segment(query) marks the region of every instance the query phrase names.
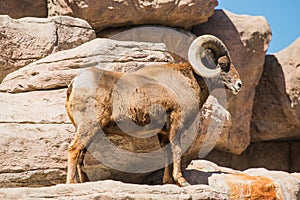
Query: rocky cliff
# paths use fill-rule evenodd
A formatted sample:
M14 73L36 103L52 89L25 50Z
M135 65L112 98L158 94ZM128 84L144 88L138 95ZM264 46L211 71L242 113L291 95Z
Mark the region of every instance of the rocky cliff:
M216 0L143 1L139 0L83 1L49 0L27 0L20 3L14 0L1 0L0 5L0 138L0 199L39 199L43 198L66 199L236 199L300 199L300 140L300 84L299 61L300 44L299 39L289 47L273 55L265 55L271 39L271 31L265 17L238 15L225 10L213 10L217 4ZM71 80L83 70L95 66L108 70L127 72L149 65L177 62L186 58L188 45L197 35L212 34L220 38L226 45L243 82L243 88L240 94L236 96L225 92L214 91L202 110L201 128L195 129L194 145L202 145L199 157L213 162L194 160L184 172L192 186L181 188L174 185L161 185L162 170L144 174L135 174L121 173L102 165L91 155L87 155L84 168L90 179L97 182L71 185L66 185L67 148L74 135L74 129L65 112L64 105L67 87ZM159 148L159 144L149 143L155 147ZM113 179L109 181L98 181L102 179Z

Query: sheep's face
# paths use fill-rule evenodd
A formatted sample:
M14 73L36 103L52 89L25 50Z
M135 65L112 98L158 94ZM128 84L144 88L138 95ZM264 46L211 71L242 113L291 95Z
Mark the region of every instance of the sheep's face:
M218 67L222 68L221 69L221 71L220 75L223 83L227 88L231 90L233 94L237 94L241 89L242 83L239 75L233 64L231 62L228 56L223 56L218 59Z

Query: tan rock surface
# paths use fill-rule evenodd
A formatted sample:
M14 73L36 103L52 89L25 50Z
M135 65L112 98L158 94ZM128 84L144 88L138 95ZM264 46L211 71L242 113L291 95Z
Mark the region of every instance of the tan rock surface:
M250 142L250 124L252 113L253 102L255 93L255 88L258 84L263 68L265 53L271 38L271 31L269 25L264 17L259 17L243 15L237 15L224 10L217 10L214 15L210 18L208 22L195 27L193 32L197 35L208 34L212 34L220 38L225 44L227 46L234 63L241 76L243 84L241 92L236 96L227 93L227 99L225 100L228 104L228 110L232 116L232 126L230 130L228 144L224 145L223 150L238 154L242 153L246 149Z
M0 93L0 105L1 109L0 118L0 138L1 136L0 160L5 161L0 163L0 187L37 186L45 186L60 183L64 183L66 179L67 151L68 146L73 137L75 130L66 115L64 107L64 102L66 94L66 89L59 90L39 91L34 91L23 93L12 94L8 93ZM194 127L198 134L190 147L187 152L183 155L183 159L186 165L194 158L203 157L212 150L213 147L227 140L227 132L230 125L230 115L224 108L217 103L216 99L210 96L208 101L202 110L203 116L201 119L202 128ZM106 167L91 155L87 154L85 161L85 170L91 180L111 179L134 183L138 183L144 180L145 176L151 173L141 174L131 174L120 172ZM149 138L142 143L142 148L155 149L160 148L157 138ZM126 149L128 144L135 145L129 138L123 138L118 147ZM223 126L228 128L222 130ZM160 176L158 180L163 180Z
M103 69L117 71L129 71L148 64L172 62L172 59L166 51L165 45L161 44L127 42L123 42L105 39L95 39L76 48L64 51L58 52L45 58L31 64L17 71L8 75L2 83L0 87L0 91L17 92L22 92L45 89L55 89L67 86L73 78L85 68L90 67L99 67Z
M54 52L75 47L90 40L95 38L95 33L86 21L69 17L54 17L46 19L44 18L24 18L16 20L6 15L0 15L0 57L0 83L6 75L32 62L42 58Z
M264 71L258 87L256 89L251 128L251 139L256 142L261 141L284 139L282 140L299 139L300 137L300 107L299 103L300 97L300 39L297 39L292 45L281 51L273 55L267 55L264 67Z
M229 199L272 199L297 200L300 196L300 183L299 174L290 174L283 172L274 172L263 169L252 169L242 172L219 167L213 163L199 160L192 163L186 173L189 181L196 185L180 188L175 185L152 186L146 185L127 184L110 180L78 184L62 184L50 187L34 188L6 188L0 189L0 197L7 199L36 199L40 198L67 199L118 199L177 199L181 200L208 199L212 200ZM199 185L203 180L207 182ZM206 171L198 171L204 168Z
M1 107L0 118L0 147L0 187L35 186L40 186L51 185L65 182L66 170L66 157L67 147L74 133L74 129L66 115L63 102L64 102L66 90L43 91L37 91L26 93L16 94L0 93L0 103Z
M68 15L84 19L86 20L98 31L108 27L115 27L131 25L137 25L154 24L185 28L187 29L193 26L207 21L208 18L212 15L217 4L217 0L178 0L180 1L168 0L145 1L137 0L123 0L119 1L115 0L109 1L103 0L95 1L89 0L79 1L53 0L48 2L49 16L58 15Z
M32 17L47 17L47 2L44 0L34 0L36 1L30 0L22 0L21 2L17 0L1 0L0 3L0 15L8 15L12 17L13 18Z

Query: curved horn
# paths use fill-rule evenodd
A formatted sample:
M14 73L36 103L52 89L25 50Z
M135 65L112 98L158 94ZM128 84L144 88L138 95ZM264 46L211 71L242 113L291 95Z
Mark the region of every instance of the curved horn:
M193 69L198 75L209 78L215 77L220 75L221 69L218 67L216 67L216 63L217 59L221 56L227 55L230 59L229 53L226 47L221 40L214 36L210 35L202 35L204 36L200 36L194 40L190 46L188 54L188 59Z

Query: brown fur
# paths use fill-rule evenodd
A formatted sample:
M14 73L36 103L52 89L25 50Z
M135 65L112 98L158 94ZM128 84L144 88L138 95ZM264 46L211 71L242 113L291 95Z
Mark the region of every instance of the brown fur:
M109 72L94 68L89 71L96 82L95 94L89 90L75 84L76 80L71 83L67 92L66 105L66 109L69 116L76 129L76 135L68 149L68 170L67 183L82 182L85 176L81 170L82 162L84 156L83 152L97 132L97 127L105 130L105 134L116 134L120 131L116 125L116 122L129 119L136 124L142 127L151 123L150 116L154 116L152 120L161 120L158 116L162 107L166 112L168 117L164 120L165 125L162 129L158 130L154 127L151 131L158 135L161 146L171 143L172 158L167 156L163 180L163 183L171 183L174 179L177 184L181 186L189 185L181 173L181 150L180 141L176 135L180 132L179 130L190 125L205 102L209 94L208 89L202 77L195 75L191 67L188 63L181 64L171 64L159 66L146 67L129 74L124 74L116 72ZM184 94L184 98L180 103L175 93L171 91L154 79L159 76L169 78L170 71L178 82L173 84ZM117 85L121 80L120 92L127 88L133 87L135 89L123 94L115 93ZM93 113L86 113L89 109L86 102L96 102L92 107ZM86 92L94 95L95 101L91 101L92 98L82 95ZM74 118L74 112L82 114L83 117L79 119ZM114 102L117 102L116 111L113 116L112 109ZM173 163L173 170L169 169L170 158ZM153 105L159 105L161 108L152 108ZM129 99L129 103L125 106L124 102ZM81 88L83 92L78 92ZM137 132L136 135L143 134ZM129 114L125 115L124 112Z

